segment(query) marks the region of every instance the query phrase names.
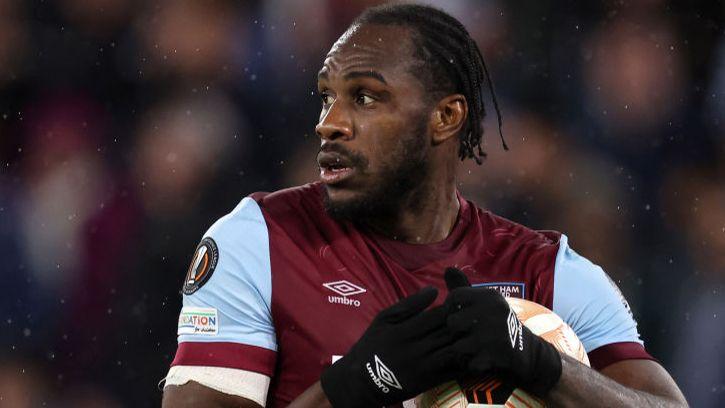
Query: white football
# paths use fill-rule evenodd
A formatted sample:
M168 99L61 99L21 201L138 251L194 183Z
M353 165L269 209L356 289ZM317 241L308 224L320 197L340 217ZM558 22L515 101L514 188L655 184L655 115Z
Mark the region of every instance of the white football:
M406 407L427 408L476 408L505 407L528 408L545 407L543 401L492 376L465 384L454 382L447 383L432 389L405 404ZM585 349L573 330L557 315L545 307L533 302L521 299L508 297L507 301L522 323L533 332L552 344L560 351L575 358L589 367L589 361Z

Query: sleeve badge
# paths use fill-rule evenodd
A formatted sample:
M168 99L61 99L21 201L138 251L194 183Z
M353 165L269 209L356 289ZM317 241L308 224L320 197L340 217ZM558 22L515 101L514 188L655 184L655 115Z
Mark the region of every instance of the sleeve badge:
M190 295L194 293L204 285L210 278L214 271L218 261L218 248L214 240L210 237L205 237L197 247L193 258L186 275L182 291L186 295Z

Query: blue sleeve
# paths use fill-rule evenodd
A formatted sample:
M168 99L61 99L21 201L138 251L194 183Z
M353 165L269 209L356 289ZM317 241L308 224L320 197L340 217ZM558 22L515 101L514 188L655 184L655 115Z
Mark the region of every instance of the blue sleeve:
M627 302L616 285L601 268L578 254L568 246L568 238L563 234L555 263L554 276L553 311L569 324L582 342L587 353L607 344L626 342L634 342L643 344L639 337L636 323L632 315Z
M180 344L186 342L228 342L254 346L276 351L277 347L271 312L272 286L268 230L264 217L257 203L249 197L243 199L233 211L220 219L205 233L203 242L211 237L218 250L217 261L203 285L192 293L183 295L183 306L179 321L178 340Z

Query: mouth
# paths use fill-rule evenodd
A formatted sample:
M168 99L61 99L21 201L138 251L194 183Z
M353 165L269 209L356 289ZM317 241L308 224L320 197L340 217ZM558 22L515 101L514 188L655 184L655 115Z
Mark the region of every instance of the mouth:
M320 153L318 156L318 163L320 170L320 180L324 183L329 186L338 184L348 179L354 175L355 170L349 160L339 154L333 153Z
M353 168L345 167L332 167L330 168L320 168L320 178L322 182L328 185L334 185L339 183L351 177L354 172Z

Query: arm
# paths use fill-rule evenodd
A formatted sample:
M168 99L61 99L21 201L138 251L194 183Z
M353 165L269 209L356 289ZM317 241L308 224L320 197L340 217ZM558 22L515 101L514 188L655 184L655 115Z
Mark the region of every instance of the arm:
M683 395L667 372L647 354L639 338L636 323L622 294L601 268L578 254L568 246L568 239L563 235L556 260L554 289L553 310L572 327L590 354L592 365L598 372L576 363L567 357L563 359L561 379L548 395L554 405L572 406L583 400L593 401L604 406L681 406L686 405ZM627 348L611 348L603 355L601 351L616 343L627 344Z
M178 348L165 382L163 405L169 407L183 406L236 407L258 407L264 405L275 364L276 352L276 337L271 315L271 271L266 224L258 204L246 197L232 212L218 221L207 231L203 240L196 250L186 277L183 289L183 302L178 325Z
M262 408L260 405L250 400L237 396L223 393L204 386L195 382L191 381L183 385L177 386L174 385L165 387L162 405L163 408L223 408L229 407L250 408Z
M287 408L310 408L314 407L321 408L329 408L333 407L322 389L321 382L318 381L310 387L293 401Z
M245 408L263 408L251 400L236 396L219 392L192 381L186 384L179 386L168 386L164 388L164 395L162 404L162 408L230 408L234 407ZM318 381L309 388L289 405L289 408L331 408L332 406L321 387L321 383Z
M554 347L518 323L518 328L510 310L507 320L505 300L495 291L466 287L466 277L459 271L453 269L446 272L446 281L451 291L447 300L455 312L448 319L448 325L454 333L467 333L470 340L460 343L459 352L472 356L468 364L469 376L481 376L493 369L504 373L513 380L516 385L546 400L553 406L580 406L609 407L613 406L676 407L687 406L685 399L672 379L660 365L653 360L615 356L619 360L604 367L601 374L569 357L560 355ZM518 347L513 341L506 345L507 337L519 338ZM509 322L507 329L504 320Z
M546 399L552 406L571 407L587 406L591 408L600 407L626 406L649 407L688 407L687 402L674 381L662 366L651 360L626 360L615 363L603 369L600 373L587 367L568 356L562 356L562 374L559 381L549 393Z

